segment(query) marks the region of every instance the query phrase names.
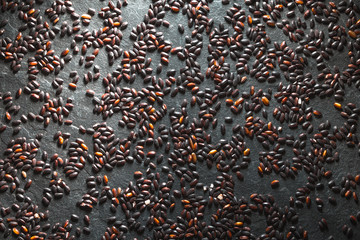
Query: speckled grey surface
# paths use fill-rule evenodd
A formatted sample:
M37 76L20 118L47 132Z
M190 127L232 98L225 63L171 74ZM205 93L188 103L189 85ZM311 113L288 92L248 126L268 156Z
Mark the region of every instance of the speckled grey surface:
M39 132L43 134L37 159L45 151L51 156L56 153L66 159L68 150L59 147L53 137L57 131L71 133L70 142L81 137L89 148L89 152L93 153L92 135L79 133L79 126L90 127L99 122L103 122L102 116L93 114L94 105L91 98L85 95L87 88L96 91L95 96L100 98L104 92L102 78L116 69L121 60L115 60L113 65L109 66L106 51L102 48L94 61L94 65L100 65L100 78L85 85L81 77L90 70L78 65L80 54L74 55L71 62L67 63L58 75L51 74L47 75L37 74L37 81L40 85L40 89L50 93L51 98L55 97L56 90L50 86L55 77L64 79L64 88L61 95L64 99L72 98L74 106L68 118L73 121L71 126L61 125L51 122L47 128L36 121L29 121L21 126L20 132L13 136L11 124L7 123L7 129L0 134L0 152L4 152L10 139L25 137L29 140L34 139ZM350 224L349 215L355 215L360 209L359 204L352 199L347 199L332 192L328 186L328 181L333 178L338 186L342 178L349 173L353 175L360 174L360 159L357 145L353 148L347 147L345 141L338 141L336 150L340 157L340 161L325 165L326 169L332 171L332 177L328 179L323 178L320 182L324 184L324 189L311 191L310 196L312 200L312 207L295 208L298 215L298 222L296 226L301 226L308 231L308 239L326 239L331 235L336 239L347 239L340 229L345 224L352 227L354 231L353 239L360 239L360 227ZM27 178L32 179L33 183L25 195L38 205L41 211L49 210L50 215L47 223L54 224L58 222L62 224L73 214L80 215L80 221L74 224L72 235L76 227L85 227L82 218L87 213L90 217L90 235L82 235L79 239L100 239L108 227L107 218L115 215L117 219L125 220L124 214L119 207L115 214L108 210L112 201L96 205L90 213L79 209L76 204L87 191L86 180L92 174L91 165L87 164L75 180L68 179L62 170L58 170L59 178L63 179L72 191L59 200L52 200L48 208L41 205L43 189L48 186L51 177L29 172ZM300 170L294 179L289 178L285 180L275 173L261 177L258 173L259 159L259 152L266 151L256 139L245 138L246 147L251 149L249 167L241 171L245 179L240 182L232 171L228 173L234 177L234 195L239 198L243 196L248 199L252 193L272 194L280 207L289 206L289 199L296 194L298 188L306 185L308 175L304 170ZM123 21L128 21L128 27L122 31L123 36L120 46L123 50L132 49L134 41L129 39L132 28L142 22L151 2L142 0L133 0L121 9ZM172 47L184 46L186 37L193 29L188 29L186 15L166 11L164 19L170 22L170 27L159 26L156 30L164 33L164 39L172 42ZM245 125L245 112L234 116L221 98L223 103L217 115L219 124L216 129L208 128L214 145L222 139L231 140L232 128L235 124ZM0 93L10 92L14 97L17 90L25 87L28 82L26 60L31 54L27 54L23 60L21 70L14 75L8 63L0 61ZM108 175L110 188L127 188L129 181L135 181L133 174L137 170L145 173L148 167L135 161L109 171L102 169L98 176ZM323 118L311 120L315 131L320 123L329 120L333 126L342 124L345 120L333 106L334 100L333 96L322 98L315 96L308 105L322 112ZM233 4L225 5L216 0L209 4L210 11L208 17L213 19L215 28L221 23L231 28L224 20L227 11ZM27 94L23 94L13 103L21 106L19 113L13 116L13 120L28 112L39 113L44 102L32 102ZM278 83L282 81L284 85L289 84L283 76L274 83L261 83L249 76L247 82L237 86L240 92L246 92L254 85L255 90L272 88L274 94L277 90ZM210 170L204 162L197 162L196 168L200 176L198 181L209 187L220 174L215 165ZM9 22L5 27L5 31L0 38L8 37L14 39L21 22L13 12L0 12L0 20L8 18ZM266 109L268 113L267 122L271 121L274 125L283 127L282 136L288 134L297 136L303 131L301 127L294 130L289 129L286 123L281 124L271 114L278 103L273 97ZM108 1L72 1L75 12L81 15L91 8L97 11L108 5ZM264 216L254 212L251 216L251 233L258 237L265 233L266 221ZM326 63L331 70L336 65L342 70L346 69L348 63L347 50L333 54ZM190 102L192 95L190 90L184 94L178 93L176 97L165 96L164 101L169 109L173 108L181 112L181 102L186 98ZM115 114L106 120L107 125L112 127L116 136L120 138L126 138L132 130L119 127L117 122L122 118L122 114ZM271 43L287 41L289 47L296 48L297 44L289 41L288 37L283 34L281 29L266 27L267 32L271 39ZM345 93L343 104L350 103L360 104L359 90L353 85L344 87ZM176 69L176 76L185 64L170 54L168 66L164 66L162 73L155 76L165 79L167 70ZM52 48L58 54L70 46L73 36L57 37L52 42ZM203 32L203 47L200 55L197 59L204 75L208 66L207 55L208 36ZM146 228L144 233L139 235L134 231L126 232L126 239L134 239L155 238L152 230ZM8 191L0 194L0 207L9 207L15 199L15 194ZM147 86L139 76L132 84L122 81L120 87L130 87L139 91ZM75 91L68 89L67 85L70 81L69 72L76 70L80 78ZM304 69L304 73L311 73L315 80L318 73L315 59L308 58L308 64ZM87 28L91 31L102 28L102 20L95 15L88 26L81 26L82 30ZM177 198L175 210L168 213L168 218L176 219L182 211L181 201ZM219 125L225 122L222 116L232 116L234 123L226 124L226 135L221 135ZM160 53L154 52L146 55L152 59L151 67L155 70L160 61ZM210 223L210 216L216 213L217 208L213 206L205 209L203 221ZM206 78L199 86L202 91L206 88L214 89L214 81ZM187 107L189 119L198 118L199 107ZM170 166L165 159L153 172L160 172L162 181L166 181L167 173L161 172L161 165ZM320 231L318 223L322 217L328 221L328 230ZM71 24L70 14L60 15L59 26L66 21ZM35 5L43 13L53 2L45 1L42 5ZM315 198L320 198L325 202L321 212L317 210ZM0 102L0 122L4 125L5 106ZM291 147L286 147L285 157L290 163L293 156ZM149 214L146 210L138 219L142 224L146 223ZM273 179L280 180L280 188L272 189L270 184ZM208 199L210 193L197 189L196 194ZM170 128L170 118L168 114L160 122ZM180 179L174 174L175 180L173 189L180 189ZM185 33L180 35L177 29L179 22L185 26ZM329 196L335 197L338 205L332 206L328 201ZM227 58L231 69L235 71L235 62ZM247 14L248 10L243 0L239 2ZM342 15L339 22L346 22L346 15ZM327 29L324 25L316 24L321 29ZM146 147L146 151L152 151L154 147ZM359 195L359 184L354 191ZM159 149L156 154L162 153L164 149ZM286 8L281 15L285 16ZM13 235L8 239L17 238ZM21 181L20 186L25 185ZM2 216L4 222L6 217Z

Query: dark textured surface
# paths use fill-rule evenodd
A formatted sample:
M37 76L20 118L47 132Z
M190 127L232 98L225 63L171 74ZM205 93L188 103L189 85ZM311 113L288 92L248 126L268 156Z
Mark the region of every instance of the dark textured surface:
M295 207L288 201L292 197L296 198L300 188L304 188L312 176L303 168L304 162L299 165L296 175L283 177L274 171L259 176L260 152L270 152L274 147L273 143L268 150L256 138L244 137L243 150L249 148L251 161L241 170L244 180L238 180L234 169L223 173L216 164L230 165L231 159L217 160L210 156L209 150L221 148L220 142L229 143L236 134L232 130L235 125L245 126L248 112L245 108L238 114L233 114L224 100L229 99L237 100L254 85L255 93L261 88L264 93L272 90L269 107L261 104L269 116L265 119L261 112L252 114L267 124L271 122L277 128L281 126L283 130L277 133L279 137L293 136L298 139L301 132L307 132L300 125L295 129L290 129L287 121L281 122L273 116L273 111L282 105L280 98L275 97L280 82L285 86L291 85L293 79L286 79L287 72L279 69L279 57L274 58L275 70L281 74L274 83L262 82L249 74L239 74L240 78L247 75L247 82L231 85L230 93L238 88L240 95L222 97L206 108L207 112L220 101L222 107L214 115L218 122L216 129L211 126L203 131L212 139L202 150L204 158L191 166L187 163L190 154L181 155L183 148L175 152L179 158L183 158L184 166L179 163L176 167L169 161L179 139L177 133L163 138L164 146L157 148L152 144L145 145L142 152L156 151L156 156L165 155L161 164L153 158L149 161L155 163L156 169L149 167L146 157L138 161L127 160L123 166L116 166L111 170L103 168L96 174L92 169L92 164L88 161L75 179L70 179L61 165L56 170L50 158L57 153L65 162L69 157L69 144L80 137L88 147L88 154L94 156L93 135L79 133L79 127L91 128L94 124L104 122L113 129L115 138L127 139L132 131L138 134L142 129L138 120L134 129L119 126L118 121L123 118L124 112L115 113L104 120L102 114L94 114L95 102L86 93L87 88L94 90L96 97L100 99L106 90L103 78L117 70L124 56L114 60L110 67L106 49L102 46L90 69L79 65L83 41L76 42L81 51L74 55L70 46L75 34L61 37L59 32L52 41L52 48L59 57L64 49L69 48L73 59L57 74L36 74L36 81L40 84L39 89L50 94L50 99L56 98L71 99L74 106L67 119L72 121L72 125L58 124L51 119L47 127L35 120L20 124L21 129L18 134L13 134L14 126L10 123L29 113L40 114L45 101L32 101L29 94L24 93L16 100L15 95L18 89L24 89L29 82L27 60L34 52L25 55L19 71L14 73L8 62L1 57L0 96L10 91L14 104L22 107L17 114L11 114L12 121L5 120L6 104L0 103L1 125L7 125L6 130L1 133L0 160L9 158L4 153L11 139L25 137L27 142L33 142L37 135L43 134L34 162L40 161L45 151L48 155L44 162L50 164L52 171L58 171L57 180L62 179L70 189L70 194L66 194L60 199L53 199L47 207L42 204L43 189L49 186L52 176L34 172L34 165L27 172L26 180L21 175L21 169L12 175L20 180L19 188L24 188L27 179L32 179L32 185L22 194L38 207L37 212L49 211L48 219L35 224L43 227L48 222L52 227L57 223L63 225L74 213L80 216L79 222L70 221L73 226L69 236L75 235L75 229L85 227L83 217L86 213L90 218L90 235L81 234L80 239L100 239L112 224L107 224L107 218L114 216L128 226L124 210L120 203L115 214L109 209L113 202L110 198L103 204L97 203L89 213L76 205L91 188L86 187L86 179L90 176L108 176L110 189L121 187L125 193L131 180L135 184L134 171L141 171L146 178L146 171L160 174L159 183L167 183L169 173L174 179L171 192L182 187L181 178L174 172L182 167L198 173L198 181L208 188L218 187L216 181L219 176L232 176L234 198L228 196L224 203L213 190L205 191L202 186L196 188L195 195L207 202L213 196L216 203L205 207L203 215L198 220L216 228L222 224L214 222L214 215L227 208L227 203L238 209L241 198L254 204L250 199L251 194L271 194L283 215L290 207L297 215L298 221L291 221L288 213L282 216L288 218L282 231L284 240L293 225L298 232L301 227L308 232L308 239L326 239L332 235L335 239L347 239L340 228L345 224L353 229L353 239L360 239L359 223L354 226L349 219L350 215L356 215L359 210L359 205L352 196L348 199L332 191L327 183L332 179L339 187L343 177L360 175L358 131L354 131L351 139L335 140L336 148L328 148L328 154L339 154L338 161L315 164L320 172L332 171L332 176L328 178L323 176L316 182L324 185L323 189L316 189L305 195L311 198L311 206ZM323 113L321 118L312 117L313 131L308 133L304 153L309 153L316 148L311 141L319 131L319 125L329 120L331 127L328 132L333 134L334 127L342 128L347 120L332 104L339 102L344 106L349 103L360 106L358 62L359 49L352 48L352 61L347 47L349 42L360 45L359 37L355 39L349 37L347 24L349 13L340 13L337 24L343 27L347 43L342 51L334 50L325 64L333 79L336 72L335 65L339 70L339 78L332 81L343 81L342 85L330 86L335 90L344 89L343 101L334 100L334 93L322 97L322 92L329 88L319 76L324 71L317 68L316 57L308 57L301 53L297 55L307 59L307 64L302 65L303 76L310 73L313 80L318 84L309 88L313 94L305 105ZM190 129L194 118L205 120L199 116L200 106L190 106L192 96L196 96L188 86L184 91L171 98L171 93L163 95L163 103L157 102L152 105L157 111L165 104L168 111L154 125L155 138L161 136L157 129L163 124L169 131L172 127L172 109L181 114L183 100L187 99L187 123L183 128ZM145 227L144 233L140 234L133 228L124 234L126 239L139 238L162 239L169 238L170 234L156 235L160 228L153 223L146 226L149 216L160 211L166 213L169 221L175 222L185 208L187 196L175 199L175 208L170 210L168 206L160 210L145 210L136 221ZM185 46L187 36L191 36L194 27L188 28L188 15L166 9L163 19L170 23L169 27L160 26L155 28L172 47ZM142 22L151 5L151 1L133 0L121 8L122 21L129 24L122 32L121 49L130 51L134 46L134 41L129 38L132 29ZM169 65L163 66L160 74L156 74L156 68L161 61L159 51L147 53L145 59L151 58L152 75L157 79L167 79L166 72L175 68L175 77L180 79L170 87L172 92L185 82L180 73L188 64L169 52ZM223 5L220 0L208 3L209 12L206 17L214 20L212 31L222 23L232 37L235 33L233 26L225 21L226 12L234 4ZM274 43L286 42L288 47L294 50L303 43L291 41L281 28L267 26L260 17L260 22L264 24L269 40L267 49L274 48ZM18 18L19 11L0 11L0 20L9 19L1 39L8 37L14 41L23 22ZM268 216L254 211L250 215L251 222L243 224L251 228L252 238L264 239ZM72 1L73 7L80 16L92 8L97 12L108 5L108 1ZM204 30L201 54L195 59L201 65L200 72L204 77L210 64L208 51L209 35ZM151 86L151 82L146 82L137 72L132 84L123 78L116 86L122 88L132 88L139 92ZM9 190L0 194L0 208L10 208L14 202L22 207L25 203L17 198L17 193ZM214 94L220 87L216 79L206 77L197 85L200 90ZM95 13L88 26L82 25L79 33L86 29L97 31L104 27L104 20ZM294 167L294 146L282 144L285 149L282 159L287 167ZM83 78L96 65L100 66L100 78L85 85ZM44 1L42 5L36 4L32 7L40 10L39 16L53 26L45 12L51 5L53 1ZM54 136L58 131L71 134L67 146L60 146ZM68 84L74 79L68 76L71 71L77 71L79 78L76 91L69 89ZM56 77L64 80L62 93L58 96L51 84ZM6 178L6 168L3 160L0 166L0 179L10 185L13 181ZM296 20L298 16L307 24L305 35L311 32L309 20L304 20L302 13L295 7L296 17L288 20ZM58 28L66 21L70 27L73 21L67 12L59 17ZM324 31L326 42L329 38L328 24L315 23L315 29ZM237 75L236 62L228 56L224 59L229 66L229 71ZM141 139L150 138L146 136L133 141L129 155L137 157L136 147ZM240 4L246 15L255 18L250 6L240 0ZM11 229L6 219L15 216L17 211L12 210L8 216L1 215L0 220ZM329 228L321 232L318 224L322 218L326 219ZM230 228L235 240L241 235L240 229ZM316 198L320 198L324 203L321 211L317 209ZM270 183L275 179L280 181L279 187L273 190ZM225 227L221 231L217 237L223 239L228 233ZM252 71L256 56L251 56L248 65ZM337 202L336 207L330 204L327 197L334 197ZM289 9L285 7L278 22L285 18ZM178 31L178 23L183 24L185 31L182 35ZM243 34L252 27L245 20ZM235 165L239 165L244 161L242 156L235 159ZM94 187L101 193L105 184L101 183ZM220 124L226 125L226 135L221 134ZM160 200L162 195L159 189L152 194ZM170 151L166 154L165 145L167 141L171 143ZM140 103L151 103L146 97L141 97ZM46 231L48 238L54 237L56 232ZM225 117L231 117L234 123L225 123ZM89 46L86 56L90 55L95 48ZM360 195L358 183L352 191ZM343 74L351 67L357 72ZM355 32L359 30L359 24L352 24ZM354 20L358 21L358 13L353 12ZM317 50L320 54L324 47L324 43ZM209 229L202 229L205 238ZM25 36L30 33L26 29L21 35ZM220 75L221 80L228 79L226 75ZM189 182L185 182L186 190L190 188ZM229 216L218 216L226 221ZM122 144L117 144L116 148L120 151ZM1 53L6 52L3 42ZM349 147L348 142L353 142L354 147ZM168 173L164 171L164 166L170 169ZM183 144L189 146L188 138ZM17 238L13 233L8 238ZM311 5L304 8L311 11ZM355 128L359 122L356 116ZM193 199L193 209L197 202ZM222 190L230 191L221 185ZM310 20L315 18L311 12ZM213 162L211 168L207 162ZM0 237L7 234L0 232ZM295 81L294 85L302 86Z

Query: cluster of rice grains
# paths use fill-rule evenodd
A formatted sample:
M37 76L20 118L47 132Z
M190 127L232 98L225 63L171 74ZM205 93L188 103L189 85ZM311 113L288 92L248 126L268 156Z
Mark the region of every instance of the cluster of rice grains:
M329 1L325 0L221 0L149 0L87 1L1 0L0 13L0 115L0 233L1 239L276 239L360 239L359 223L360 146L357 129L360 112L360 5L356 0Z

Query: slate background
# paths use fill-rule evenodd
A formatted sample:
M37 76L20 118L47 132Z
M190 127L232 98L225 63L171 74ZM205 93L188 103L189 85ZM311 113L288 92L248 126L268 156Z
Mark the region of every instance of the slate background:
M102 49L93 64L101 66L101 75L100 79L85 86L80 79L76 92L66 88L70 70L76 70L81 77L88 70L78 66L78 61L81 54L74 55L72 61L56 76L65 80L62 96L72 98L75 106L69 117L74 123L70 126L61 125L51 123L47 128L33 120L21 125L22 129L18 135L12 136L11 125L5 132L0 134L0 152L4 151L10 138L24 136L28 139L32 139L39 133L43 133L45 137L41 141L41 151L46 150L50 155L56 152L65 155L66 151L56 146L53 136L58 130L71 133L71 140L80 137L85 140L91 151L91 135L82 135L78 133L78 126L90 127L97 122L102 122L102 117L93 114L93 105L90 98L85 95L86 89L93 89L99 98L104 92L101 78L116 68L117 62L112 66L108 66L106 53ZM331 192L325 179L321 179L325 186L323 191L310 192L313 201L317 196L324 200L323 212L317 211L314 201L311 208L297 209L299 216L299 222L309 233L309 239L325 239L332 234L337 239L347 239L341 232L341 227L346 224L354 229L354 239L360 239L360 227L351 225L348 217L360 210L360 206L352 200L347 200ZM305 185L307 174L301 170L295 180L289 179L285 181L274 173L269 176L259 177L257 172L258 160L258 152L262 150L256 139L252 140L247 138L246 142L251 151L251 162L247 170L242 170L245 181L241 182L235 179L235 195L248 197L254 192L273 195L280 206L288 205L290 196L294 196L297 188ZM71 189L70 195L66 195L60 200L53 200L48 208L44 208L41 203L42 189L47 186L49 177L28 174L34 182L26 194L39 205L39 209L50 209L49 223L63 222L74 213L80 215L80 221L74 226L85 226L81 220L85 212L74 206L86 191L86 179L91 173L91 166L86 164L85 171L81 171L76 181L63 178ZM338 184L342 177L349 173L355 175L360 173L360 159L356 148L347 148L345 142L338 142L338 151L340 155L340 161L327 166L333 173L333 178ZM123 32L124 36L120 46L124 49L128 49L133 43L129 38L131 29L141 22L149 7L150 1L140 0L131 0L127 6L122 9L122 16L124 20L129 22L129 26ZM159 27L164 34L166 39L170 40L174 46L184 45L186 35L191 34L192 29L188 29L186 16L167 12L164 19L170 22L170 28ZM15 92L26 85L27 81L26 60L20 71L14 75L7 63L0 62L0 92ZM83 234L81 239L99 239L104 233L107 226L106 218L112 215L107 204L96 206L89 215L91 219L90 228L92 233L88 236ZM119 187L126 188L128 181L133 179L133 171L140 170L145 172L147 168L135 162L121 168L117 168L110 172L103 170L100 175L106 174L110 180L108 184L112 187ZM322 110L323 118L319 120L313 120L315 130L320 122L330 119L332 126L341 124L343 120L338 111L332 106L334 101L333 97L322 99L317 97L311 100L311 107ZM228 26L224 20L225 12L232 4L222 5L220 1L214 1L209 4L211 10L208 17L214 19L216 27L221 22ZM43 103L35 103L31 102L28 95L24 94L14 103L21 105L21 109L15 119L28 112L38 113ZM5 28L6 32L3 36L9 36L12 40L16 36L19 25L19 21L16 15L9 12L0 12L0 20L8 17L9 23ZM73 6L79 14L86 13L88 8L93 8L97 10L107 5L107 1L73 1ZM198 163L196 168L200 174L200 181L208 185L214 181L219 174L214 166L210 171L205 165ZM274 93L280 80L273 84L265 83L260 83L250 77L247 82L239 86L240 92L248 91L252 85L257 89L263 89L272 88ZM263 233L266 227L265 217L253 214L251 227L253 233L259 236ZM346 68L348 54L344 51L334 56L326 63L331 67L337 65L341 69ZM183 98L188 98L192 95L187 92L185 95L179 94L173 99L168 96L164 98L169 110L173 107L179 110ZM55 94L50 82L56 77L52 74L46 76L39 74L37 81L41 84L40 88ZM61 52L64 48L69 48L73 36L54 39L53 45L54 51ZM359 90L354 87L346 87L345 103L350 102L360 104ZM267 32L271 36L272 42L286 40L290 46L296 46L283 35L281 30L276 28L267 28ZM129 131L118 127L117 123L120 117L116 115L106 120L108 125L114 128L117 135L121 136L128 135ZM204 45L201 55L198 59L204 73L207 67L207 39L204 33ZM164 68L160 76L164 77L167 70L186 65L174 56L170 56L170 65ZM214 143L222 138L231 139L231 127L227 127L227 133L225 137L221 136L219 126L212 134ZM14 194L1 194L0 206L5 206L14 200ZM328 220L329 230L324 232L319 231L318 221L323 217ZM98 29L103 25L96 14L87 29ZM146 230L142 236L133 232L127 233L127 239L137 238L142 239L146 236L152 237L150 233ZM315 77L318 71L309 58L309 65L305 68L305 72L311 72ZM214 88L212 80L205 80L201 85L200 89ZM269 116L268 120L279 125L277 121L272 118L272 111L275 104L270 104L267 110ZM140 89L145 86L139 77L130 87ZM275 190L271 188L270 182L275 179L279 179L281 187ZM327 200L328 196L334 196L338 202L337 206L330 205ZM233 119L235 123L245 123L244 113ZM180 35L177 30L177 23L182 23L185 27L185 33ZM197 108L188 108L190 119L197 116ZM160 59L159 55L154 54L152 67L156 68ZM292 131L284 126L284 134L299 134L300 130ZM44 10L51 5L51 1L46 1L39 8ZM68 15L62 15L61 21L73 22ZM229 109L222 107L223 116L231 115ZM0 108L1 121L3 124L4 109L3 104ZM120 208L116 214L120 218L125 218ZM179 211L179 206L172 214L175 219ZM211 212L215 211L214 206L209 212L209 220ZM142 216L146 222L146 212ZM243 1L238 2L246 8ZM159 172L162 166L158 166ZM286 83L285 79L281 80Z

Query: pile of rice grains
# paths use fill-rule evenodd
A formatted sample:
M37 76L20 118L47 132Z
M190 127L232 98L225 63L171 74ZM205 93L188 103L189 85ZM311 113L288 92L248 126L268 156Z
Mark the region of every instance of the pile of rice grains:
M308 0L242 0L238 1L188 0L85 1L1 0L0 21L0 55L2 72L0 76L0 129L1 145L0 168L0 239L349 239L360 239L359 222L360 147L357 128L360 111L360 37L359 3L355 0L342 1Z

